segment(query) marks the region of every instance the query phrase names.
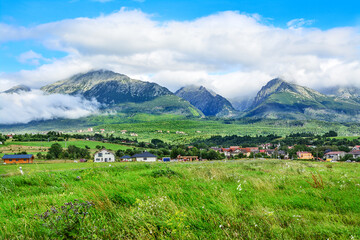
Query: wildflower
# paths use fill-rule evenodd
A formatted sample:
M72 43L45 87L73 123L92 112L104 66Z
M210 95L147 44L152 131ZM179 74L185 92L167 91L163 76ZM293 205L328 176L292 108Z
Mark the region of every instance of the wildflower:
M220 228L223 228L223 225L219 225Z

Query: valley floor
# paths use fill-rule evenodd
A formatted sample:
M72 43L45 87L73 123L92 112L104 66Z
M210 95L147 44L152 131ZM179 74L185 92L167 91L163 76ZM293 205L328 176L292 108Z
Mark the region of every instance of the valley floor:
M359 163L327 163L273 160L238 160L191 163L113 163L109 164L79 163L35 164L22 165L24 175L20 175L18 165L0 165L0 172L7 175L1 178L0 189L0 239L59 239L68 238L101 239L250 239L360 239L360 192Z

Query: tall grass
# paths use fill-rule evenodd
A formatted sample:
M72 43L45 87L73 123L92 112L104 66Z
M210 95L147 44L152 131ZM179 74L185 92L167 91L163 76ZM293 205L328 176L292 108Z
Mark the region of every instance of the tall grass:
M80 169L73 164L67 164L78 170L71 170L64 164L47 165L49 169L38 169L34 166L24 169L25 175L16 175L1 178L0 189L0 239L39 239L72 237L90 239L232 239L358 239L360 235L360 195L359 164L336 163L331 169L326 167L327 163L315 163L269 160L243 160L243 161L183 163L157 163L153 164L139 163L83 164L84 168ZM82 202L88 201L95 205L89 210L89 215L76 227L77 231L75 235L68 233L55 234L42 219L34 218L35 214L42 214L54 207L58 208L76 199ZM324 188L315 188L310 184L314 172L321 174ZM0 166L9 169L8 174L16 173L17 169L10 166Z

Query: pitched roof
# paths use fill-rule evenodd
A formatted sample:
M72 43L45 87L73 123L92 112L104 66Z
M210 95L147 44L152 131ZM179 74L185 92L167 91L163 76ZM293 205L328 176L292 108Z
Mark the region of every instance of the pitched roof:
M336 155L346 153L343 151L334 151L332 152L328 152L323 155Z
M102 149L94 153L95 156L96 154L101 152L104 151L108 152L114 155L115 155L114 152L111 151L105 148Z
M349 153L349 154L360 155L360 150L354 150L350 152Z
M1 158L4 159L29 159L34 155L30 154L24 154L22 155L5 155Z
M120 158L122 159L130 159L131 157L127 155L125 155Z
M143 157L156 157L157 159L157 156L152 154L148 152L144 152L142 153L133 155L132 158Z

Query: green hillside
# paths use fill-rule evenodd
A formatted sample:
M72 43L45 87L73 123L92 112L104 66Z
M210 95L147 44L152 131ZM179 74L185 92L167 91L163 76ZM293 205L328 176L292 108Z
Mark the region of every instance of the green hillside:
M255 99L253 107L244 115L248 117L282 119L297 119L301 120L310 119L314 119L326 121L341 122L353 122L358 121L358 117L360 113L360 104L354 101L336 97L324 95L314 90L291 83L286 82L280 79L274 79L260 90Z

